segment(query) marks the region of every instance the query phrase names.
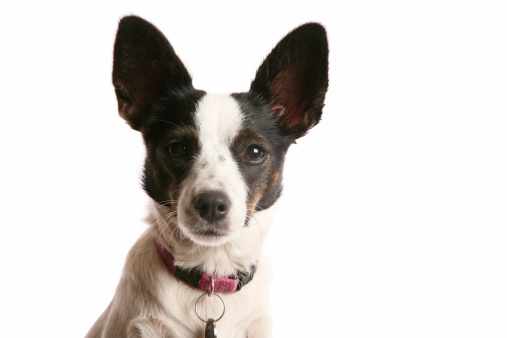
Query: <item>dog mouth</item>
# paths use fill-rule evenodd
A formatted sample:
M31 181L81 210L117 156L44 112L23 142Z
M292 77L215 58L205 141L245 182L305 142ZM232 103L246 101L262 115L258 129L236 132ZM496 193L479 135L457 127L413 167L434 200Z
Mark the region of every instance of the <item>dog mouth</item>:
M194 229L192 232L197 236L207 237L211 238L216 237L216 238L223 237L228 235L228 231L211 226L206 226L198 229Z
M197 244L208 246L218 246L223 244L228 241L231 237L231 231L218 227L212 224L207 224L205 225L201 224L199 225L187 230L183 229L182 230L191 241Z

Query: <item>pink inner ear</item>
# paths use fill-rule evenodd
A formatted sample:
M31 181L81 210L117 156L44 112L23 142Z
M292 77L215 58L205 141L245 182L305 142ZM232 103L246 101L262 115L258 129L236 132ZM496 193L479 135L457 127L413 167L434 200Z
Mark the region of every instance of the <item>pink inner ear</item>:
M301 87L284 86L284 82L288 80L285 77L284 81L278 82L274 89L276 100L276 102L271 111L281 117L286 124L287 127L291 128L300 125L306 119L305 109L307 104L304 93L301 93Z

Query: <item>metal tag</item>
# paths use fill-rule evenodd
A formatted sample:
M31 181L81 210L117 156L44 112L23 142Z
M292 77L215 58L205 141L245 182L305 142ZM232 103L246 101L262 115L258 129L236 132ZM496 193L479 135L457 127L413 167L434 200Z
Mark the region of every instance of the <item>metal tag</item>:
M217 338L217 335L216 328L214 320L210 318L208 320L206 324L205 333L205 338Z

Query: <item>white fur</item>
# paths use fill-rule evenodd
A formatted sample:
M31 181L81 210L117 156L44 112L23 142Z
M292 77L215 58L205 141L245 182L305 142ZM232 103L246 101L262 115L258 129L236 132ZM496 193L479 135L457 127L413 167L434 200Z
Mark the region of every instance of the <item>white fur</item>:
M247 186L243 179L235 161L230 151L230 145L241 128L243 117L237 103L230 95L220 94L206 94L200 101L195 115L198 127L199 139L201 150L196 162L182 185L178 207L178 213L179 223L184 234L195 242L201 244L220 245L229 240L242 228L245 222L246 212ZM194 223L195 219L190 219L184 209L187 205L192 205L196 195L207 191L222 191L228 196L232 204L226 217L223 221L228 231L228 235L218 238L212 238L195 235L190 229L189 224Z

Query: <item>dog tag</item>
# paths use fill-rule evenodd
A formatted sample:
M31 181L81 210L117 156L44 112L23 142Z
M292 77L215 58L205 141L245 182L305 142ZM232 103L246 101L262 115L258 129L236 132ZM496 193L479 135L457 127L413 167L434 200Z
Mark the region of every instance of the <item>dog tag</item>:
M208 320L206 324L205 333L205 338L217 338L217 335L216 328L214 320L210 318Z

